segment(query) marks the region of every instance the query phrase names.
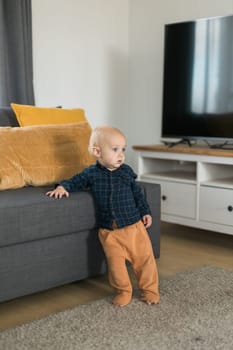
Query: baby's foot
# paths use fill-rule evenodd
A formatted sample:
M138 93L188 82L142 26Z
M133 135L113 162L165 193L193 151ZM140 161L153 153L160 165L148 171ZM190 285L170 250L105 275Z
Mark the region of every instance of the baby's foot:
M151 300L143 300L145 301L147 305L158 304L158 302Z
M132 297L131 293L122 292L122 293L117 294L114 298L112 302L113 304L118 306L123 307L130 303L132 298Z
M158 304L160 299L159 294L154 294L146 292L142 292L141 298L142 302L143 300L147 305Z

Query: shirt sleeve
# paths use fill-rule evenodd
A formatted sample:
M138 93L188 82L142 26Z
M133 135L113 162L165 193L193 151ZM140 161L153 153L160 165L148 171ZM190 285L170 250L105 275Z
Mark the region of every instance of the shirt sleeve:
M142 189L139 184L136 180L137 176L131 168L129 166L129 171L131 178L131 186L133 193L136 205L139 210L141 217L142 217L145 215L151 215L151 211L144 194Z
M62 186L69 192L75 192L75 191L88 189L89 185L89 168L85 168L81 173L75 175L71 178L66 180L63 180L57 184Z

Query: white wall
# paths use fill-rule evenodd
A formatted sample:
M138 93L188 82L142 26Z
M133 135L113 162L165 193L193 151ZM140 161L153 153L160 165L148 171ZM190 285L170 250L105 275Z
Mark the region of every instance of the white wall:
M126 134L128 138L128 163L135 165L135 154L131 149L132 144L146 144L159 143L160 137L162 102L163 50L163 32L165 23L188 20L197 18L233 14L233 0L103 0L32 0L33 28L34 80L36 102L37 106L52 106L61 105L68 108L81 107L85 109L88 118L92 126L106 123L120 127Z
M93 127L100 124L113 124L119 127L121 123L128 115L128 6L128 0L32 0L33 46L35 102L37 106L52 106L61 105L65 108L75 108L79 107L85 109L87 117Z

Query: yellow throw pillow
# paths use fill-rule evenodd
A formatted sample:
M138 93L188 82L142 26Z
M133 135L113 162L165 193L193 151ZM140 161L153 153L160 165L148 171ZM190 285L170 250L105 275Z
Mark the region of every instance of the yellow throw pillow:
M16 117L20 126L27 126L47 124L61 124L81 122L86 121L85 113L83 109L72 109L54 108L38 107L34 106L11 103L11 106L16 115Z
M0 127L0 190L18 188L29 185L35 186L50 185L55 183L63 179L69 178L94 162L88 151L88 147L91 130L90 125L86 122L80 122L80 123L60 125L46 125L22 127Z

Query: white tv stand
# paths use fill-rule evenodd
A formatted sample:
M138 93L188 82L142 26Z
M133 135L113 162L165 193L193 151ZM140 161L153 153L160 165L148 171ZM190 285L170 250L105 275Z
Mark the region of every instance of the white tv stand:
M188 146L180 145L170 148L164 145L154 145L150 146L132 146L138 152L138 175L140 180L153 183L157 183L161 185L161 219L164 221L210 230L233 235L233 151L227 150L211 149L204 146Z

